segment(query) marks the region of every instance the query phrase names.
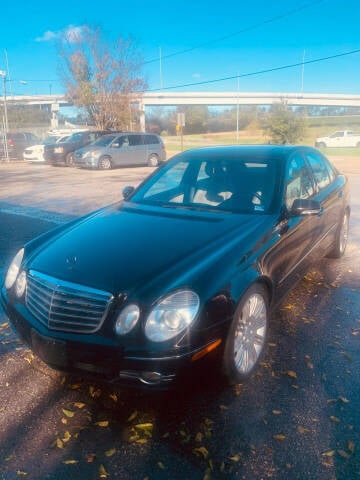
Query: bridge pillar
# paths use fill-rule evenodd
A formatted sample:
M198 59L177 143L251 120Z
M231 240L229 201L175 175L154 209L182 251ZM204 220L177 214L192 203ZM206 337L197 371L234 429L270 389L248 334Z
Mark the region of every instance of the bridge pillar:
M141 102L139 104L139 113L140 127L140 131L145 132L146 130L145 110L145 105Z

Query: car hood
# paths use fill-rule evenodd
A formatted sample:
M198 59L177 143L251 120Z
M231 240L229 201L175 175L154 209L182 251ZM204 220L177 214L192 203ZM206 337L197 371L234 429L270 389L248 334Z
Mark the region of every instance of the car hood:
M241 244L249 250L249 237L254 242L255 232L262 233L269 219L267 215L243 215L227 213L201 212L177 209L142 207L124 201L124 204L110 206L56 234L37 248L34 256L29 259L28 267L45 274L64 280L108 291L114 294L131 292L153 282L157 277L164 276L164 272L171 271L173 276L180 279L182 274L196 264L200 264L205 268L236 245ZM242 248L238 250L240 257Z

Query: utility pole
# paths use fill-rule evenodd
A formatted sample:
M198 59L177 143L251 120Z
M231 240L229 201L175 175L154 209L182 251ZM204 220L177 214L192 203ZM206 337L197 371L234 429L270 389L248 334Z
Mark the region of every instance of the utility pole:
M6 80L7 82L6 76L6 72L2 70L0 70L0 75L3 79L3 95L4 109L5 131L7 134L8 130L8 124L7 105L6 86Z

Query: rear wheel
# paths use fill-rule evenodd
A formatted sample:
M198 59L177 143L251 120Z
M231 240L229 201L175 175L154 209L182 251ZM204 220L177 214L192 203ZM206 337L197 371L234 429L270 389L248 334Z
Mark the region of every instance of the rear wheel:
M159 162L157 155L153 154L149 156L148 161L148 166L154 167L158 166Z
M246 291L235 312L225 345L223 363L224 372L230 384L240 383L252 374L261 359L265 347L268 330L269 316L269 305L268 294L265 286L259 284L255 284Z
M112 169L112 165L111 158L112 157L106 156L99 158L98 168L104 170Z
M347 243L348 238L349 222L349 212L345 211L342 218L341 222L338 227L335 239L333 248L327 257L334 258L338 258L342 257L345 251Z

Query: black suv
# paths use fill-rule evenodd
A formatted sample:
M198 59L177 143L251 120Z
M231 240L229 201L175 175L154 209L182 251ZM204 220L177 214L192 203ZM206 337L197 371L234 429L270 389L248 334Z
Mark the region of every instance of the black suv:
M109 131L84 131L80 132L77 132L71 135L66 141L47 145L44 148L44 157L46 162L53 165L64 164L68 166L72 166L74 162L73 157L74 151L93 142L98 138L103 135L110 133Z
M18 160L23 160L23 153L26 148L33 145L39 143L39 139L33 134L28 132L18 133L14 133L10 132L6 134L6 143L5 140L5 136L3 135L0 136L0 159L8 157L9 159Z

